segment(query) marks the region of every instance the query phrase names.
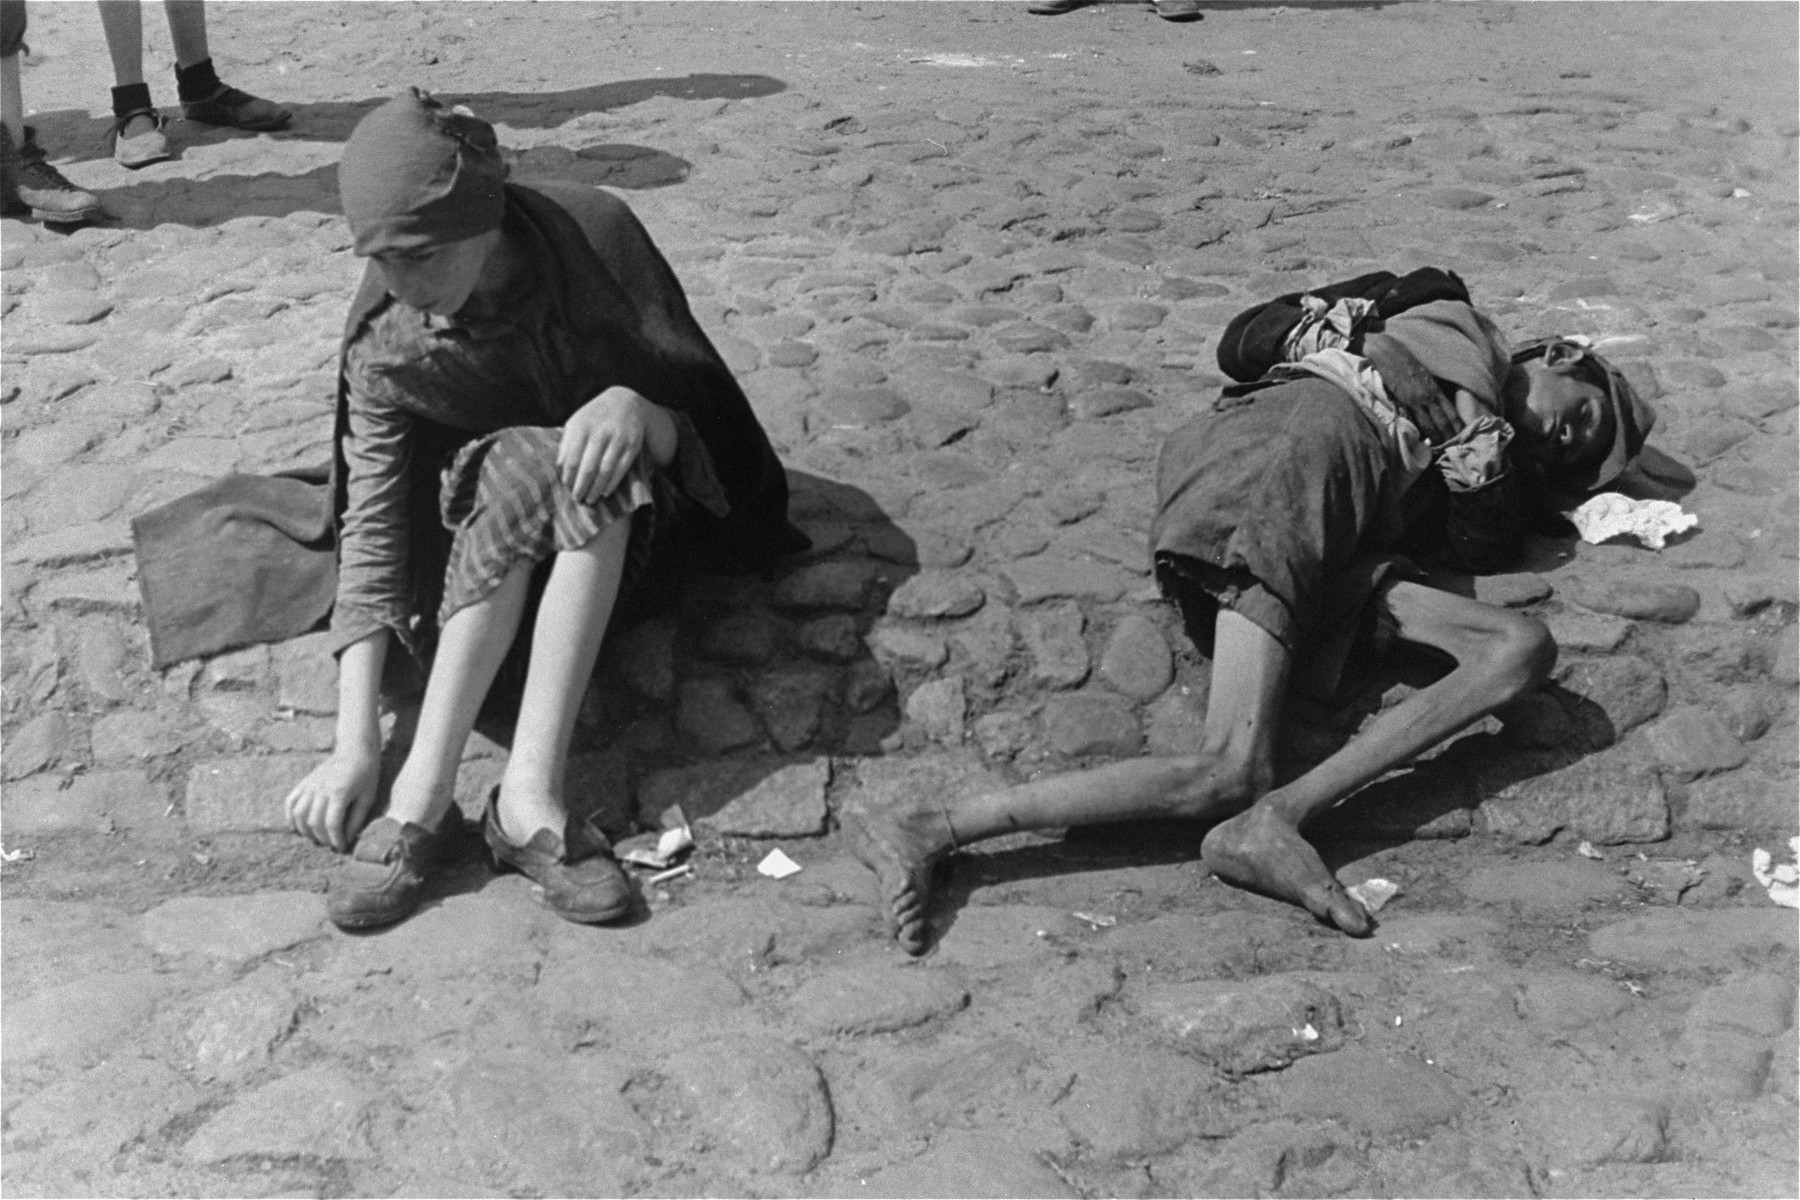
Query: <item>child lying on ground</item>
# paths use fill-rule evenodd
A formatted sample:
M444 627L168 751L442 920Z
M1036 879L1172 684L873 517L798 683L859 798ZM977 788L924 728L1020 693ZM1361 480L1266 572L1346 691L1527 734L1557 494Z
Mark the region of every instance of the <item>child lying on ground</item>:
M1188 634L1214 661L1201 743L1189 755L1124 761L947 803L935 796L886 810L852 809L846 819L859 854L876 872L897 938L910 953L924 951L932 864L961 845L1015 831L1174 816L1217 822L1201 843L1205 864L1228 882L1295 903L1348 934L1368 935L1374 924L1299 832L1311 818L1543 681L1557 652L1546 628L1533 618L1428 586L1408 555L1466 569L1494 570L1518 552L1534 502L1569 503L1613 480L1641 448L1655 416L1611 366L1573 339L1548 339L1513 350L1454 275L1428 270L1399 279L1387 272L1257 306L1230 323L1219 350L1221 368L1242 382L1167 439L1161 453L1151 549L1158 584L1182 612ZM1381 650L1396 640L1434 648L1457 664L1444 677L1384 712L1340 750L1292 781L1274 787L1275 723L1290 687L1329 698L1352 656Z

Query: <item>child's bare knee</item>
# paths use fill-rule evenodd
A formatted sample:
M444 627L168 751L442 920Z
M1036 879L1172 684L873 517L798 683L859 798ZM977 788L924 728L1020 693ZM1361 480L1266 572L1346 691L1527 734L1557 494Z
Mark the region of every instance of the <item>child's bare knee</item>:
M1496 628L1491 651L1491 660L1506 682L1509 693L1520 694L1533 688L1548 678L1557 660L1557 646L1547 627L1537 618L1508 612Z

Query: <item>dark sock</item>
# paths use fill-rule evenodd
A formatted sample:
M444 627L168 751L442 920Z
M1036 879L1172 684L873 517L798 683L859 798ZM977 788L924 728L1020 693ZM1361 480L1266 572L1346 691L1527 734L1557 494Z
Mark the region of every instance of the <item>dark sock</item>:
M122 118L131 113L154 109L148 84L140 83L111 88L113 112L116 118Z
M184 103L203 101L212 96L222 85L214 70L213 63L209 57L187 67L177 67L176 72L179 100Z

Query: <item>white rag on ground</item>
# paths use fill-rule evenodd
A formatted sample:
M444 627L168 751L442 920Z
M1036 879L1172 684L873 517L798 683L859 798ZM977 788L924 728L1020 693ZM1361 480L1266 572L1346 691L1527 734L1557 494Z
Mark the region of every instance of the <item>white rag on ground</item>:
M1758 884L1763 887L1776 904L1792 908L1800 908L1800 836L1789 840L1790 855L1796 861L1774 865L1769 851L1759 848L1753 851L1752 872Z
M1568 514L1582 539L1590 544L1599 544L1621 535L1634 537L1652 549L1662 550L1668 536L1696 527L1699 517L1683 511L1678 504L1669 501L1632 499L1620 493L1608 492L1592 497Z

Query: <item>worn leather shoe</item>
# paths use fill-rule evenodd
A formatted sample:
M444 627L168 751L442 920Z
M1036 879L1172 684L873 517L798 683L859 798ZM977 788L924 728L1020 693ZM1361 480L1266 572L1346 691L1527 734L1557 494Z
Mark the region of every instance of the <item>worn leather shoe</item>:
M498 818L499 788L491 793L483 822L483 836L499 868L517 870L541 886L550 909L568 921L586 924L607 922L627 916L634 906L631 888L621 866L612 855L610 842L589 819L568 821L564 838L547 829L540 829L524 846L507 840Z
M291 110L280 104L257 97L222 83L210 96L202 100L182 102L183 114L187 119L207 124L258 132L286 129L292 117Z
M327 911L332 922L343 930L361 930L396 923L416 912L426 878L442 861L464 826L460 812L453 804L434 831L384 815L364 828L349 859L333 870L328 884Z

